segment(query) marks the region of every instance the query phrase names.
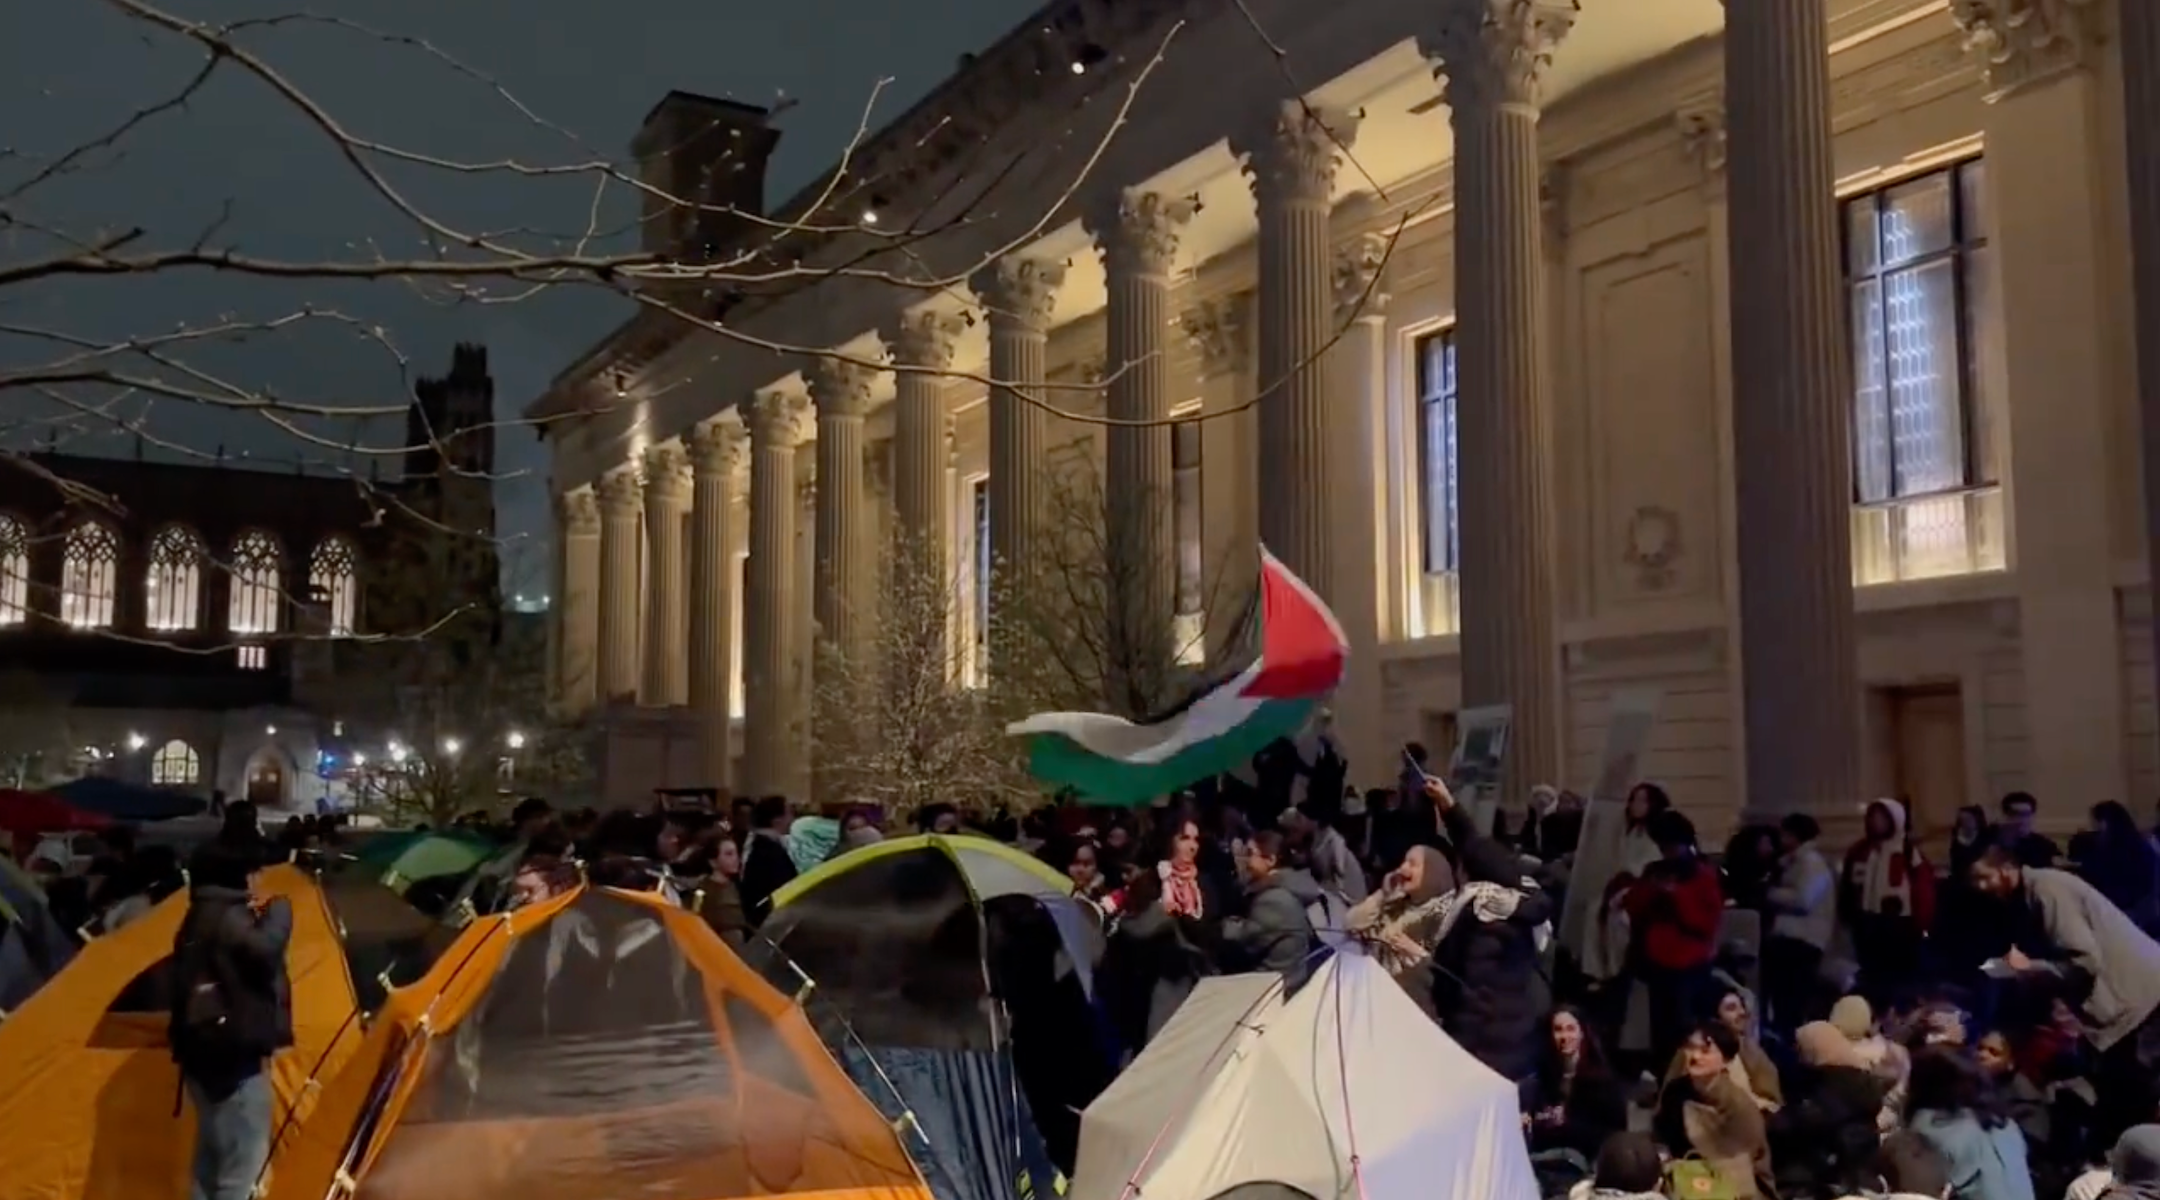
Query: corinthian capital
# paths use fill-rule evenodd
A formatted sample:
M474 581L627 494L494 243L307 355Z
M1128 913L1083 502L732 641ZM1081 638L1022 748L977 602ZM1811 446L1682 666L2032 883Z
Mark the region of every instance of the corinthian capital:
M1348 147L1353 146L1359 121L1346 110L1316 106L1294 99L1281 102L1252 128L1232 135L1230 148L1242 158L1257 199L1326 204L1331 199L1336 171Z
M871 403L871 393L878 371L861 363L835 357L819 357L808 372L808 384L811 397L821 418L860 418L866 415Z
M1200 352L1202 374L1212 377L1235 371L1245 363L1250 344L1247 315L1250 295L1242 294L1213 297L1198 302L1179 316L1181 329Z
M1421 50L1436 62L1446 104L1457 111L1483 111L1510 106L1536 108L1541 80L1559 42L1570 32L1579 14L1580 0L1435 0L1438 17L1430 32L1419 37Z
M953 361L958 337L966 325L965 319L957 315L935 310L925 310L904 314L885 338L897 365L932 370L947 370Z
M673 442L666 442L649 447L645 453L643 463L644 480L649 503L654 500L673 497L680 492L688 471L688 460L681 446Z
M633 465L619 468L604 476L595 489L600 510L606 516L633 516L640 510L642 503L642 481L637 467Z
M1057 291L1065 283L1066 269L1064 263L1017 255L1003 258L977 274L971 283L986 309L991 323L1012 322L1025 330L1046 331L1054 309Z
M744 452L745 430L738 420L714 419L695 426L687 439L693 471L699 475L715 475L725 478L732 477L740 466Z
M2018 88L2083 65L2103 32L2101 25L2104 0L1950 0L1950 15L1962 33L1964 48L1981 60L1990 100L1999 99Z
M1106 271L1113 276L1167 276L1172 268L1182 232L1198 209L1192 198L1167 197L1159 193L1120 190L1087 216L1084 222L1100 249Z
M560 526L566 536L593 536L599 533L599 500L591 488L581 488L557 496L557 515Z
M753 445L792 450L807 437L807 399L795 387L785 385L762 389L754 393L749 404L747 421Z
M1382 233L1367 233L1336 249L1332 265L1332 283L1336 320L1339 325L1366 316L1381 316L1389 297L1378 286L1387 262L1391 240Z

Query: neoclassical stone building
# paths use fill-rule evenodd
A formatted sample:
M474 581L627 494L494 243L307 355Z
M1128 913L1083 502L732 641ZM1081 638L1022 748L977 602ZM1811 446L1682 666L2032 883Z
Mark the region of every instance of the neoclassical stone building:
M1355 643L1355 669L1336 706L1357 782L1392 778L1402 740L1450 739L1455 713L1477 704L1512 703L1517 780L1583 784L1596 772L1610 697L1652 686L1663 696L1647 768L1715 835L1742 809L1808 808L1839 819L1876 794L1909 795L1922 828L1940 830L1957 805L2028 787L2075 820L2088 803L2157 791L2115 0L1057 0L850 157L848 173L769 210L861 224L814 240L807 266L860 261L900 228L931 228L906 254L866 260L934 290L862 275L685 301L723 315L733 337L646 310L559 378L530 414L548 420L561 499L558 686L566 703L676 706L703 733L705 777L756 792L801 786L800 718L812 620L829 631L889 527L935 536L977 563L982 545L1024 561L1049 465L1075 450L1094 456L1107 492L1162 498L1132 551L1147 558L1159 601L1217 626L1234 614L1185 612L1193 561L1248 570L1257 537L1327 595ZM762 205L762 113L676 94L654 111L638 149L665 188L723 156L733 186L713 202ZM669 224L658 233L708 246L765 232ZM1048 409L1138 421L1194 413L1212 419L1104 429Z

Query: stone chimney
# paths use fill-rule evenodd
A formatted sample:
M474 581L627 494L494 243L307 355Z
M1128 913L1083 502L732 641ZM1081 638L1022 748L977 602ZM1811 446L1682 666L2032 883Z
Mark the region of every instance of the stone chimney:
M643 183L665 195L644 195L642 245L646 250L683 262L711 261L744 235L746 224L733 213L765 214L765 171L780 134L769 126L770 111L762 107L672 90L648 113L631 145Z

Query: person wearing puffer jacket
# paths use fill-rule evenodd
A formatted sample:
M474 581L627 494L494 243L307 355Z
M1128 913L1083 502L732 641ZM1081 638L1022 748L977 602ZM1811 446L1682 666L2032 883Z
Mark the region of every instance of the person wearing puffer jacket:
M1912 843L1904 804L1883 798L1867 806L1862 838L1847 851L1840 882L1838 913L1851 933L1864 991L1877 1003L1885 1002L1907 980L1920 961L1924 935L1934 919L1935 877L1931 866Z
M1284 838L1273 829L1255 832L1239 865L1245 882L1246 912L1223 918L1220 936L1228 970L1274 971L1297 980L1307 968L1315 945L1315 931L1307 909L1323 900L1323 891L1308 871L1284 865Z

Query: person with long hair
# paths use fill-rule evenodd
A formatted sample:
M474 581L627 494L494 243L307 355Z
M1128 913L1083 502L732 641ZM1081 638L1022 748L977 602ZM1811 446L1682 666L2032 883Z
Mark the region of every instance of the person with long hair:
M2136 825L2129 811L2117 801L2104 801L2091 809L2092 828L2075 871L2148 933L2160 925L2160 852Z
M1562 1150L1580 1154L1586 1164L1593 1161L1608 1138L1628 1128L1627 1097L1588 1021L1578 1009L1562 1005L1550 1015L1535 1077L1525 1092L1525 1110L1530 1148L1534 1154Z
M1914 1056L1905 1108L1905 1126L1934 1146L1943 1156L1949 1168L1951 1200L2036 1200L2025 1137L1960 1053L1945 1047L1932 1047Z

